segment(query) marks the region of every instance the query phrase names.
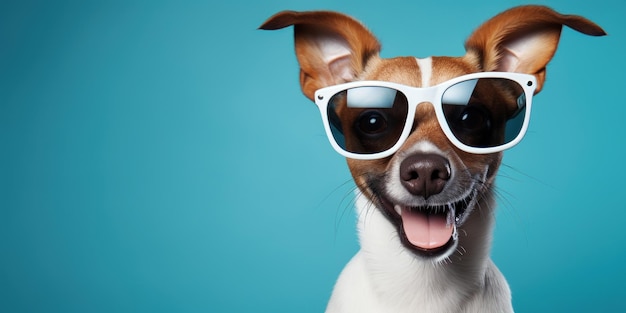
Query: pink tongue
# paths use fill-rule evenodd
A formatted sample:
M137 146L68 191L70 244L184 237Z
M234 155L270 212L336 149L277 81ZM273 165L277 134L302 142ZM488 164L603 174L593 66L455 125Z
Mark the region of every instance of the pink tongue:
M424 249L433 249L438 248L446 244L450 239L453 233L453 225L447 225L447 219L445 215L437 214L428 214L421 212L412 212L402 209L401 214L404 231L410 243L417 247Z

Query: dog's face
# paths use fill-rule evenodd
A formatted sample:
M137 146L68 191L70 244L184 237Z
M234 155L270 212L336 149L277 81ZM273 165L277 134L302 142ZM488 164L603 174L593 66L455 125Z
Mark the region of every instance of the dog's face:
M454 146L442 131L432 105L423 103L416 111L411 134L398 151L387 158L369 160L347 159L349 168L357 186L396 228L403 245L419 256L440 260L454 252L457 245L457 235L466 219L489 192L502 156L501 152L489 154L474 154L465 152ZM420 60L410 56L391 59L379 59L369 63L361 80L388 81L416 87L433 86L459 76L479 71L478 64L472 64L473 60L464 58L436 57ZM348 117L345 124L359 124L352 117ZM489 214L489 208L485 207L483 214ZM496 94L488 93L486 97L495 97Z
M261 25L261 29L278 29L294 24L296 53L301 68L300 80L303 93L313 101L317 89L344 83L363 80L389 82L415 87L431 87L466 74L482 72L513 72L533 75L535 93L542 89L547 66L558 45L562 24L589 35L604 35L603 30L592 22L579 16L561 15L548 8L539 6L525 6L506 11L486 22L473 33L466 42L467 55L460 57L435 57L420 59L409 57L385 59L379 57L380 43L361 23L345 15L333 12L280 12ZM377 159L348 158L348 165L356 184L377 210L381 211L395 228L402 243L419 257L441 260L453 253L457 245L459 229L481 214L492 214L490 203L492 185L502 157L502 152L475 154L459 148L444 131L432 103L421 103L416 107L410 134L393 153ZM498 120L498 115L506 115L519 99L500 85L482 87L477 84L471 101L480 101L484 110L466 110L458 114L459 124L465 129L463 141L479 145L488 136L504 136L505 128ZM367 145L386 145L388 122L382 115L363 114L360 110L337 109L333 113L338 125L348 125L341 130L345 146L350 150L350 139L361 133L371 137ZM466 236L472 235L464 230Z

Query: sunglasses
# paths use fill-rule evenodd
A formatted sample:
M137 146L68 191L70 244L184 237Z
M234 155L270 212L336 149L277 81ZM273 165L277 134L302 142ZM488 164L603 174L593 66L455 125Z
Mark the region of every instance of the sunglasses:
M408 138L413 128L414 116L418 106L427 102L432 104L442 130L452 144L464 151L477 154L484 154L502 151L515 145L521 140L527 130L531 108L532 96L536 87L536 80L533 75L504 72L482 72L457 77L432 87L421 88L383 81L360 81L331 86L316 90L315 101L320 110L327 135L333 148L342 155L349 158L367 160L384 158L396 152Z

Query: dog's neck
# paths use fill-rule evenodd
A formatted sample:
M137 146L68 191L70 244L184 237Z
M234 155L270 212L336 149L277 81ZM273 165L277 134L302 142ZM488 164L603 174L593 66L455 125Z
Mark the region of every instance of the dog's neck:
M415 255L400 242L397 231L378 209L363 194L358 194L356 203L358 218L358 225L362 257L370 279L380 300L393 304L404 303L416 308L428 304L435 308L456 303L461 303L474 294L478 290L483 290L487 268L491 261L489 257L494 220L493 201L489 190L484 196L468 219L459 230L459 244L456 252L447 259L439 262L424 259ZM439 304L432 302L442 300Z

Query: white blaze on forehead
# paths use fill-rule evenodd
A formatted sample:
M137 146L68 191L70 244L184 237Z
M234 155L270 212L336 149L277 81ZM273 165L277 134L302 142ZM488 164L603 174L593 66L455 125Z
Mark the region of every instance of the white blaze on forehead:
M421 87L429 87L430 85L431 78L432 74L432 59L433 58L429 57L428 58L420 59L421 58L416 58L416 60L420 69L422 81L422 83Z

